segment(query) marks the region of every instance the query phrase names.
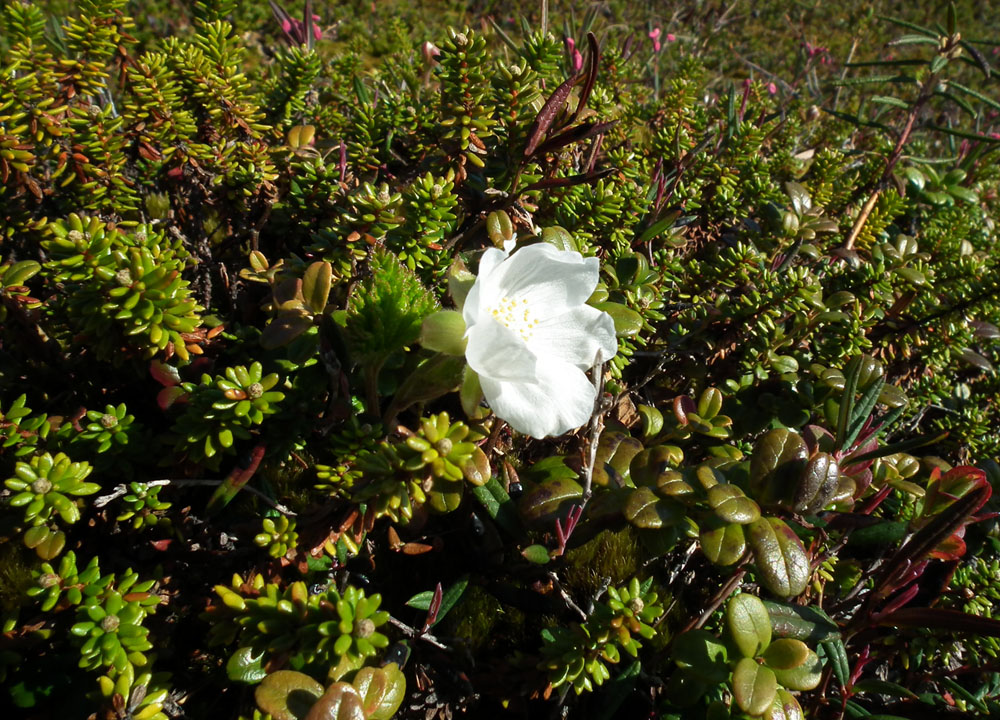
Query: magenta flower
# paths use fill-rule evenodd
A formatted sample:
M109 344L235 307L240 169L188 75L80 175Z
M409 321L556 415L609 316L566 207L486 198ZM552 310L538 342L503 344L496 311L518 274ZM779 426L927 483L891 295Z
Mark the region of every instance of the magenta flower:
M293 17L277 2L270 0L270 5L274 16L278 21L282 30L290 44L311 46L311 41L322 39L322 30L319 25L320 16L310 12L311 3L307 3L306 13L302 20ZM311 36L306 32L306 19L311 17L312 30Z
M649 38L652 40L653 44L654 52L659 53L662 47L659 38L661 33L661 29L658 26L648 33Z

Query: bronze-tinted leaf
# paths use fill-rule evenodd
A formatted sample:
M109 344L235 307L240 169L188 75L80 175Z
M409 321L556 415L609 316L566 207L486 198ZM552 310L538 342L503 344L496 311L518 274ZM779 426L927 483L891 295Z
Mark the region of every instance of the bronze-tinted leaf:
M675 524L684 518L684 510L682 506L671 500L658 497L649 487L641 487L631 493L625 505L623 512L627 520L634 526L645 529L656 529Z
M808 450L804 441L800 435L785 429L773 429L762 436L755 445L750 465L750 494L760 505L774 505L783 500L790 501L792 490L805 467L808 456Z
M345 682L337 682L330 686L311 708L304 720L366 720L362 696L354 687Z
M794 696L789 692L783 688L779 688L771 705L762 716L762 720L804 720L804 715L801 707Z
M671 470L663 472L659 475L656 481L657 490L661 495L669 497L682 497L694 493L694 488L685 480L684 475L680 472Z
M708 489L707 496L709 505L720 519L729 523L748 524L760 518L760 508L754 501L748 498L739 487L731 484L718 484Z
M800 478L798 485L795 489L791 509L797 512L805 512L811 514L818 512L824 508L836 493L839 483L839 468L836 459L828 453L818 453L809 460Z
M309 710L324 692L323 686L311 677L303 673L289 670L280 670L267 675L255 689L255 699L261 711L270 714L274 720L299 720L306 717Z
M563 477L550 479L525 492L518 504L521 515L528 522L534 525L545 526L551 526L557 518L563 518L571 505L578 501L584 490L575 480Z
M683 452L675 446L661 445L645 449L634 457L630 465L630 474L633 481L636 485L656 486L660 481L660 477L668 467L675 466L683 460Z
M389 720L396 712L405 696L406 686L405 677L396 663L390 663L381 668L366 667L361 669L351 683L361 696L364 712L368 720Z

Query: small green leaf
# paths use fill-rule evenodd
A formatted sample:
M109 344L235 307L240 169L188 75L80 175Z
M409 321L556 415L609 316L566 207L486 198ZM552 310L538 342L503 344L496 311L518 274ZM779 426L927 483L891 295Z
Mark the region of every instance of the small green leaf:
M754 658L767 648L771 641L771 627L769 615L762 601L755 596L744 593L730 598L726 610L726 626L738 649L744 658Z
M634 310L623 304L610 301L598 303L595 307L611 316L615 326L616 335L620 337L631 337L636 335L642 330L644 323L642 316Z
M232 654L226 666L227 677L231 680L248 684L254 684L264 679L268 675L263 666L264 652L255 652L252 647L242 647Z
M738 561L745 551L746 543L743 527L738 524L726 523L714 529L703 530L699 537L700 546L705 555L713 564L725 567Z
M302 294L306 308L312 313L317 315L322 314L326 307L331 287L332 275L332 265L328 262L314 262L307 268L302 280Z
M693 672L700 678L709 683L723 682L729 674L726 646L713 635L702 628L682 633L676 638L672 647L672 658L679 668Z
M768 517L759 519L748 526L748 541L755 555L756 563L762 584L773 593L781 597L789 597L797 595L804 591L810 575L810 566L809 559L801 542L788 525L778 518Z
M544 545L533 544L522 550L521 554L530 562L541 565L547 564L550 560L549 551Z
M441 310L425 317L423 321L420 341L422 345L430 350L458 356L464 355L467 342L465 337L466 325L461 313L454 310Z
M818 686L822 675L823 665L815 651L809 650L806 660L797 667L785 670L775 669L774 674L780 684L787 689L801 691L812 690Z
M802 641L792 638L780 638L773 641L763 653L763 657L767 665L773 669L784 670L795 668L803 664L808 658L809 648Z
M774 672L770 669L757 663L754 659L745 656L737 664L733 672L732 681L733 694L739 707L750 716L761 716L772 704L776 696L778 686Z

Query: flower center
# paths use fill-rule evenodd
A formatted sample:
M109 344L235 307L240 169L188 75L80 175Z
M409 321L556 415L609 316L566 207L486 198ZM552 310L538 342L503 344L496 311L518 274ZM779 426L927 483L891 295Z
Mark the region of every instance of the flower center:
M530 340L534 333L535 328L538 322L528 305L528 300L523 298L519 300L503 296L491 310L491 314L497 322L520 335L524 341Z

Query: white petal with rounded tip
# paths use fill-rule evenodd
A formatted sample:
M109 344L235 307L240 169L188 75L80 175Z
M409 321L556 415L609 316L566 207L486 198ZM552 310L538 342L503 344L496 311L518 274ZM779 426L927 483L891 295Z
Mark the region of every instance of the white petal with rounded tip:
M581 369L589 368L597 362L605 362L615 356L618 346L613 320L607 313L586 305L580 305L561 314L541 321L528 344L529 349L539 358L557 360L571 364Z
M572 307L582 305L592 294L598 282L599 264L597 258L583 258L579 253L560 250L545 242L519 249L485 279L482 298L495 297L507 297L525 299L537 314L546 316L559 314Z
M538 364L536 377L532 380L518 381L507 381L480 375L480 382L485 398L496 415L506 421L516 431L538 438L561 435L588 422L593 412L596 390L583 371L569 364L556 361L547 361Z
M488 318L469 327L467 334L466 359L470 367L481 376L487 376L502 380L526 378L533 378L536 372L537 362L535 355L529 350L520 336L497 322L492 317Z

